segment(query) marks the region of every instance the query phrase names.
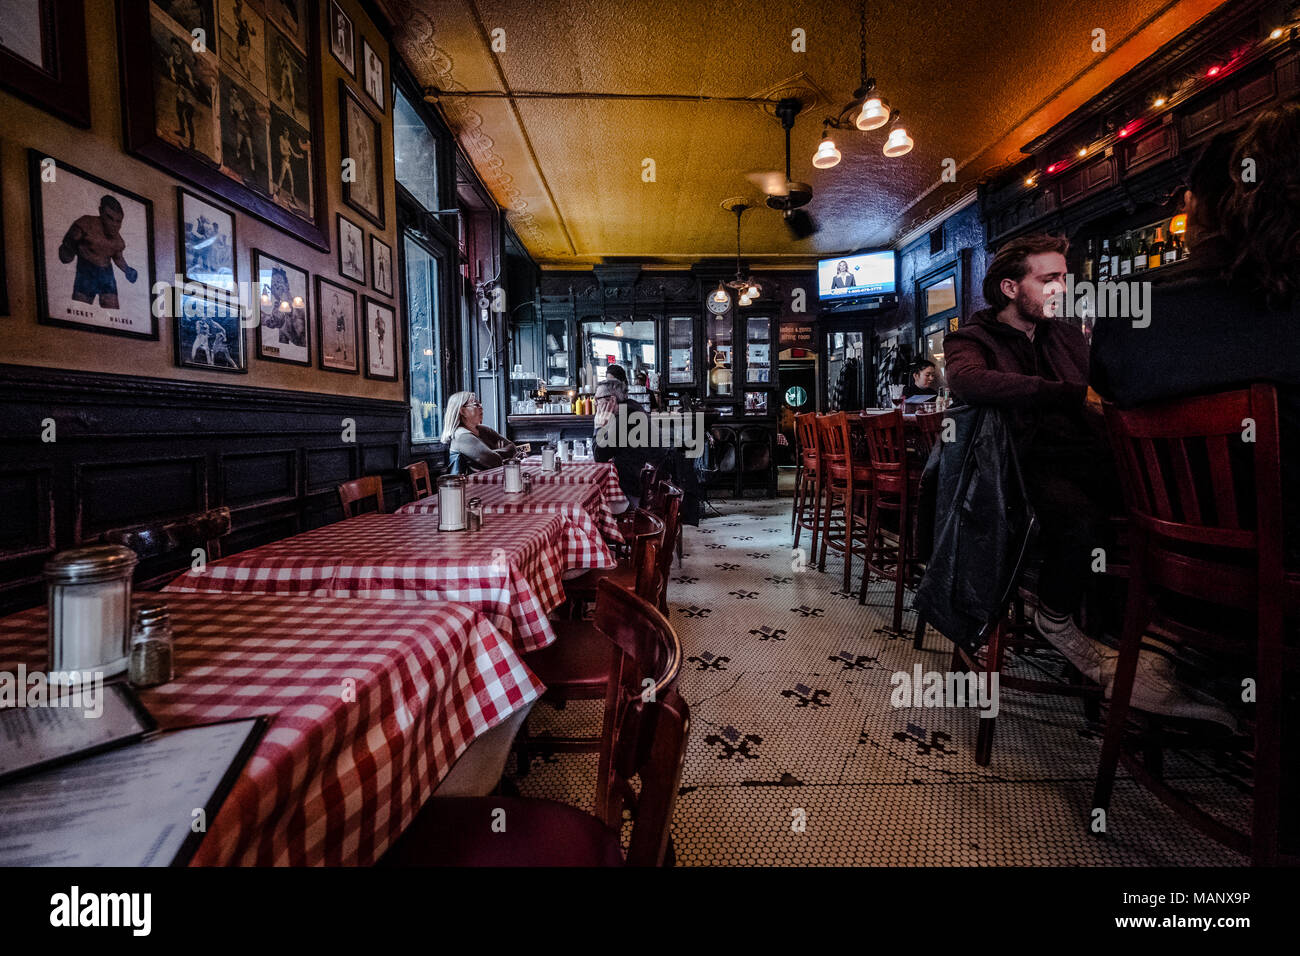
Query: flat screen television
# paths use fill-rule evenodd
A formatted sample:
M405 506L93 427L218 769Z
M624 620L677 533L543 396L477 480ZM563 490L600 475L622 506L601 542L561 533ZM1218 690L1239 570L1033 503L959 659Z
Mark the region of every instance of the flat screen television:
M896 271L895 252L891 250L878 250L824 259L818 262L818 291L820 301L863 298L872 296L891 295L896 292Z

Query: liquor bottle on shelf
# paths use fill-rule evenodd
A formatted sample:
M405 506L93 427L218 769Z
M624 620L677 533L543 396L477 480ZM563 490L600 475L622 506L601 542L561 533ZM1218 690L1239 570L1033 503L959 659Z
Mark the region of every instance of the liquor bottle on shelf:
M1183 257L1183 245L1181 236L1171 234L1170 238L1166 244L1163 257L1163 264L1171 264L1176 262Z
M1121 261L1122 257L1121 242L1121 238L1118 235L1111 240L1111 253L1109 273L1111 279L1117 278L1121 273Z
M1101 254L1097 268L1097 275L1099 280L1104 281L1109 279L1111 274L1111 250L1109 237L1102 240Z
M1164 255L1166 246L1163 231L1163 227L1157 226L1154 242L1152 244L1149 251L1149 256L1148 267L1153 269L1161 266L1164 262Z
M1083 279L1090 281L1094 279L1094 274L1096 267L1096 239L1089 239L1086 246L1086 253L1083 265Z
M1120 252L1120 262L1119 275L1126 276L1132 273L1134 245L1133 235L1131 231L1127 231L1122 242Z
M1132 271L1135 273L1146 271L1149 263L1149 245L1146 232L1139 232L1138 240L1133 251L1133 266Z

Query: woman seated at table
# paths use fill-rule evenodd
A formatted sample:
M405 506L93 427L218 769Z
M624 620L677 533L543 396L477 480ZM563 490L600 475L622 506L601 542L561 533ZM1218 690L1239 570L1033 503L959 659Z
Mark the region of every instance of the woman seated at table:
M441 439L449 448L449 469L452 475L491 469L499 466L516 455L515 445L482 423L483 415L482 405L473 392L463 391L452 395L448 401Z

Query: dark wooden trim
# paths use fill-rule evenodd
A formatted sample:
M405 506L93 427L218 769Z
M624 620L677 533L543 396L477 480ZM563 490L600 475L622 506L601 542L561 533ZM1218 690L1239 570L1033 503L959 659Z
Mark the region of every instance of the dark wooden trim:
M40 108L78 127L87 128L91 126L84 0L42 0L40 11L45 58L53 63L53 70L45 70L6 50L0 49L0 85Z
M331 250L327 223L328 205L324 174L325 142L318 0L307 0L309 17L307 67L312 89L312 162L314 214L309 220L275 203L271 198L221 173L216 165L157 137L155 126L155 101L152 72L151 3L135 0L118 0L117 11L124 148L127 152L230 203L324 252ZM219 5L213 5L219 21Z
M158 520L171 520L219 507L231 508L233 528L223 547L228 554L340 519L336 485L368 471L384 478L386 499L399 505L410 497L402 468L409 460L409 408L405 402L281 390L0 365L0 440L9 452L0 466L0 494L5 502L5 517L0 520L0 615L42 601L41 567L51 553L97 539L107 530ZM153 559L140 571L142 580L190 562L189 553ZM355 442L344 441L344 419L355 425ZM52 419L56 441L41 440ZM422 449L421 456L437 458L437 449Z

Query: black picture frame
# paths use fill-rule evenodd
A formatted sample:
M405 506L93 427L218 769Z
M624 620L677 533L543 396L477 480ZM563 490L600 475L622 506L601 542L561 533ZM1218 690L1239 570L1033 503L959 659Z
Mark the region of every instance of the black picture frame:
M180 300L180 307L173 309L173 328L175 347L175 362L178 367L231 374L247 374L249 369L246 332L238 299L204 287L204 295L179 294L176 298ZM227 312L233 315L235 338L238 345L239 364L234 366L219 365L214 362L217 353L213 347L220 340L210 340L207 344L208 363L200 363L193 360L199 344L186 331L186 303L189 299L221 311L212 313L210 320L220 317L228 319ZM227 322L222 322L221 327L227 341L231 341ZM190 355L186 357L185 348L187 341L190 345ZM227 348L224 353L233 361Z
M329 45L331 54L336 61L352 78L356 78L355 62L356 42L356 35L355 26L352 20L342 9L335 0L330 0ZM336 44L335 29L340 20L347 23L347 36L348 57L346 61L342 58Z
M9 316L9 302L7 290L7 264L3 215L0 215L0 316ZM0 183L3 183L3 166L2 157L0 157Z
M360 81L365 94L377 108L381 115L386 113L386 98L385 94L386 86L384 76L385 71L383 59L378 56L378 52L370 45L364 35L361 39L361 56ZM378 99L371 91L369 81L369 63L372 53L379 64L379 86L380 96Z
M153 307L152 290L154 286L154 237L152 201L83 171L35 149L28 149L29 177L34 262L37 296L36 302L37 320L42 324L153 341L159 340L158 316ZM102 326L54 317L50 308L48 266L45 253L45 235L46 215L43 190L42 162L49 158L54 164L55 175L69 173L103 189L121 196L142 206L145 218L146 256L143 271L137 269L137 281L144 279L143 288L149 301L146 307L150 317L148 333Z
M0 86L76 127L87 128L91 126L84 0L39 0L40 28L44 66L35 64L7 48L0 47Z
M321 276L316 276L316 322L318 365L322 370L343 374L357 375L361 373L362 361L360 350L360 328L363 323L363 317L360 307L360 298L354 290ZM325 353L326 334L324 309L326 291L346 295L352 302L353 325L352 336L352 352L354 367L350 369L338 367L326 364Z
M366 255L366 231L341 213L336 213L336 226L338 235L337 250L337 262L339 274L344 277L365 287L367 270ZM344 257L347 246L344 234L344 228L345 224L359 234L358 250L359 260L361 268L360 275L349 272L346 266Z
M368 295L363 295L361 299L362 309L362 321L361 328L364 341L364 356L365 360L364 377L373 380L395 382L400 379L401 349L401 336L397 334L396 323L396 310L392 305L379 301ZM372 307L385 312L389 321L386 333L392 336L393 346L393 372L392 376L371 372L371 332L370 311Z
M190 191L185 186L177 186L177 260L182 277L186 283L195 283L228 295L238 294L238 266L237 225L235 213L222 205ZM185 226L186 222L185 207L187 198L201 203L221 213L229 218L229 241L231 252L231 288L227 289L190 274L189 252L187 247Z
M385 228L384 178L384 153L382 133L382 126L346 81L339 79L340 156L353 159L351 139L349 131L349 103L355 103L358 115L373 128L374 155L373 159L374 167L372 171L378 207L376 211L369 210L354 198L354 183L345 180L342 184L342 196L345 203L381 230Z
M370 288L381 295L391 298L395 297L395 284L393 250L391 246L373 233L370 236ZM388 252L388 281L390 288L386 290L378 286L377 281L380 271L376 260L377 247L382 247Z
M157 132L151 23L153 5L145 0L117 0L117 17L124 142L125 151L310 245L323 252L329 252L328 201L324 172L325 142L319 30L308 29L308 73L311 83L311 128L308 132L312 153L309 169L313 178L312 216L302 216L273 200L270 196L225 174L209 157L180 147L162 138ZM318 21L319 0L305 0L312 24ZM231 79L224 71L219 78ZM218 29L213 38L220 40Z
M260 249L252 249L252 271L254 287L254 307L258 309L257 359L307 367L312 366L311 331L313 316L311 306L311 275L308 271L290 263L280 256ZM267 352L267 348L275 348L267 343L266 328L276 328L268 324L263 317L262 288L263 260L301 274L304 300L303 334L304 340L303 346L304 356L301 360Z

